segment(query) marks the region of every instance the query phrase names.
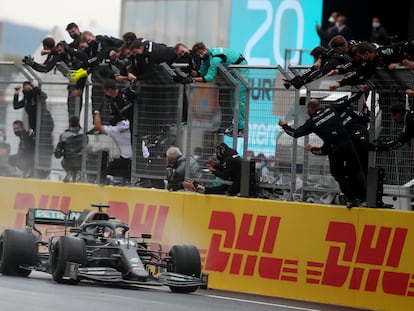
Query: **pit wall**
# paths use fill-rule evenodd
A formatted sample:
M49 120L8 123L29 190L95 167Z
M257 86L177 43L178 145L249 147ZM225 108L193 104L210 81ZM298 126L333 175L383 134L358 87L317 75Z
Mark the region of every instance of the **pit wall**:
M68 183L22 179L0 178L0 200L1 204L0 225L1 231L7 228L24 229L26 209L35 207L43 208L80 211L90 208L90 203L108 203L111 207L108 212L131 226L131 234L152 233L154 241L160 243L167 249L175 244L194 244L199 248L204 272L209 276L209 288L236 291L377 310L414 310L414 212L383 209L355 208L349 210L345 207L247 198L240 198L146 189Z

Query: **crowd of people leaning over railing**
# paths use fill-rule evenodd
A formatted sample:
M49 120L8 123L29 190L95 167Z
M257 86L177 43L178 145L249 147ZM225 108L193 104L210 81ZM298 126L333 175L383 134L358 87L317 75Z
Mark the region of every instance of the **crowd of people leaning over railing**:
M69 42L63 41L55 42L54 38L48 37L42 41L43 46L42 55L46 55L46 60L40 64L30 56L24 57L23 63L38 72L48 72L56 68L69 80L67 97L68 127L60 136L54 150L55 158L62 158L62 166L67 173L65 181L79 181L81 148L87 141L87 135L95 132L110 136L119 151L119 158L113 160L104 173L109 179L119 176L128 181L131 177L131 168L134 115L133 110L137 94L135 87L137 81L152 81L155 66L164 63L170 66L175 63L186 63L183 73L172 76L178 83L201 83L215 81L218 66L247 65L247 61L240 52L220 47L209 48L202 42L195 42L190 50L184 42L171 46L142 38L131 32L124 33L121 38L104 35L96 35L87 30L81 31L76 23L69 23L65 29L73 40ZM331 173L338 183L347 203L351 206L359 205L366 200L366 188L368 151L378 152L400 147L414 136L414 113L401 104L394 104L390 111L394 120L405 125L401 136L383 143L374 143L368 134L369 112L366 105L359 111L355 111L351 105L357 99L365 97L370 90L366 83L379 67L384 70L393 70L397 67L414 68L414 41L403 41L385 45L374 42L348 40L341 34L331 35L325 44L315 47L311 52L315 63L305 72L285 74L285 87L298 89L326 75L346 74L332 84L329 89L336 90L347 85L359 86L359 92L332 107L323 108L317 99L310 99L306 107L310 117L305 124L295 129L280 118L279 124L286 133L294 138L314 133L323 140L323 146L306 146L314 155L329 155ZM202 171L192 155L190 161L176 145L166 153L167 188L174 191L184 189L197 192L236 195L240 192L241 166L239 153L220 141L216 146L211 159L206 162L209 173L215 175L215 185L202 185L195 181L186 179L183 169L190 165L194 177ZM14 109L24 108L29 116L27 130L22 121L16 120L13 124L15 134L21 139L17 154L9 156L8 164L19 169L24 177L33 177L34 132L36 131L36 107L44 104L47 97L38 85L27 81L22 84L23 100L19 99L20 88L15 88ZM79 123L83 92L88 78L92 81L91 106L93 129L84 134ZM240 86L240 91L236 131L232 119L217 130L219 134L243 136L245 120L245 89ZM400 92L414 98L414 91L409 83L401 82ZM142 141L142 155L145 160L149 155L148 149ZM108 122L105 123L104 108L109 108ZM256 162L270 164L270 158ZM267 176L271 175L271 165L265 165L268 169ZM46 106L42 113L48 113ZM231 181L223 184L220 180ZM101 97L106 97L107 101L102 101ZM187 121L184 113L182 121ZM262 163L258 169L264 169Z

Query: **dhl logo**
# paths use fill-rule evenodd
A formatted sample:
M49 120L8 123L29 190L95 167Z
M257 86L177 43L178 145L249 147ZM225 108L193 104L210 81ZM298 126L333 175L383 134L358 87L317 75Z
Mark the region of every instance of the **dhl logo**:
M304 269L300 269L301 263L298 259L276 257L273 253L275 249L281 221L281 217L247 214L243 214L239 224L234 214L230 212L212 211L208 229L214 231L211 238L205 266L205 270L248 276L258 276L262 278L284 281L298 282L298 274L306 274L306 283L323 286L345 287L352 290L361 290L375 292L382 290L385 294L414 296L414 274L397 271L408 232L407 228L396 228L368 225L364 226L361 236L358 240L356 226L350 223L330 222L327 231L325 242L331 244L325 261L319 262L308 260Z
M371 292L382 290L384 293L403 296L414 296L414 274L396 271L400 264L401 257L408 232L406 228L395 228L369 225L365 225L360 239L358 239L356 229L353 224L340 222L330 222L325 240L334 244L330 248L325 262L307 261L307 283L339 287L346 287L352 290L361 290Z
M213 233L208 251L206 262L205 269L212 271L223 272L229 267L229 274L240 274L248 276L252 276L257 272L260 277L277 280L292 281L297 282L297 269L298 261L294 259L290 259L276 258L272 255L275 247L280 223L280 217L243 214L240 226L237 225L235 215L230 212L213 211L210 220L208 229L223 231L224 235L221 233ZM245 255L241 252L249 251L251 254ZM269 255L258 255L258 253Z

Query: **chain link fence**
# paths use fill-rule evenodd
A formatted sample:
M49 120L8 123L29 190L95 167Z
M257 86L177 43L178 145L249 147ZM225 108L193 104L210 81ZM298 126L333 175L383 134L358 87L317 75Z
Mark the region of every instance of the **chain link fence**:
M336 92L329 91L329 85L340 77L324 77L299 90L284 87L284 78L277 66L248 66L234 65L227 69L220 67L215 82L182 84L174 82L171 69L161 65L156 68L153 80L138 82L135 86L137 100L134 107L132 177L130 182L119 184L123 186L165 188L166 166L165 152L171 144L180 147L184 154L195 156L204 169L208 158L214 155L214 148L217 143L224 142L237 150L243 159L254 172L247 172L247 176L255 179L255 190L245 194L270 199L331 203L339 191L337 183L329 173L329 162L327 156L315 156L306 151L305 144L322 145L322 141L314 134L295 140L279 129L278 122L281 117L294 127L300 126L308 118L305 107L306 102L312 97L320 98L325 106L356 90L350 88L342 88ZM82 126L85 134L93 128L92 99L93 88L102 90L102 85L88 81L82 96L73 98L68 95L72 87L58 71L42 74L11 62L1 62L0 67L0 128L6 132L7 140L2 144L9 144L9 151L0 153L0 172L2 176L21 177L21 172L7 165L7 155L16 153L19 141L13 133L12 124L13 120L23 120L27 126L27 115L24 109L13 110L14 88L26 81L37 80L41 88L48 96L44 105L39 106L37 111L38 123L36 134L35 178L62 180L66 176L59 159L54 158L53 152L61 133L68 127L69 111L79 111ZM390 137L397 137L403 128L390 119L389 108L393 101L402 101L411 109L413 102L406 97L403 90L407 87L414 88L412 71L398 70L392 73L380 71L370 79L371 92L367 102L371 110L370 141L380 141ZM405 209L411 209L413 169L413 147L409 144L394 151L377 153L371 152L369 166L385 169L384 200L392 204L403 204ZM101 170L110 159L119 156L117 148L111 139L105 135L85 135L82 159L82 168L79 182L92 183L106 182ZM103 92L95 92L94 101L104 107L108 106ZM204 174L196 179L203 183L212 183L215 179L205 170ZM363 102L354 103L354 108L360 111ZM186 171L186 177L192 179L197 178ZM144 149L149 150L149 157L145 155ZM299 67L294 71L302 71L305 67ZM244 131L238 132L242 126Z

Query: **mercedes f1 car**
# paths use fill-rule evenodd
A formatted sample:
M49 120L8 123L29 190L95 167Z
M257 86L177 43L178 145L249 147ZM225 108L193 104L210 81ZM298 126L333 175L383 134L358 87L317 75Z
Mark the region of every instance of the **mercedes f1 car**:
M0 235L0 272L4 275L29 276L32 270L50 273L55 282L67 284L78 284L82 279L110 284L152 285L156 286L167 285L173 292L188 293L196 291L199 286L207 286L201 279L201 261L198 249L192 245L175 245L167 252L163 252L161 244L148 242L152 235L145 233L138 237L129 236L129 225L117 221L102 210L109 205L91 204L99 210L79 212L38 209L29 209L26 215L26 230L15 230L7 229ZM61 229L61 234L52 234L46 239L42 238L43 234L35 225L49 225Z

